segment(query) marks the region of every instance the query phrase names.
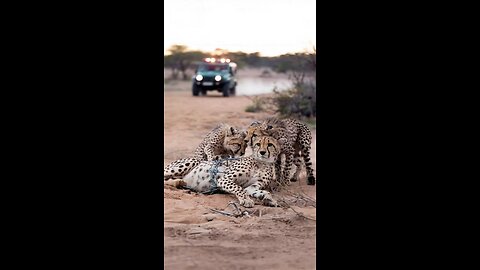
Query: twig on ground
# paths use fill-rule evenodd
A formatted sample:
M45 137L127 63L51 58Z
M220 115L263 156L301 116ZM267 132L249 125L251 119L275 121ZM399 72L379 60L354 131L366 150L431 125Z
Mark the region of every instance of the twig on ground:
M237 217L238 215L242 215L242 212L239 208L239 207L236 202L232 201L228 203L227 206L228 207L229 205L233 205L234 206L236 211L237 211L237 215L236 213Z
M297 199L295 202L296 202L299 200L303 200L303 201L312 203L314 205L309 205L314 207L315 209L316 207L316 200L312 198L307 195L302 191L301 193L295 193L286 189L284 191L290 195L291 196ZM305 205L306 207L306 202Z
M284 203L287 207L288 208L292 209L292 211L294 211L297 215L306 219L313 220L311 221L315 221L317 220L306 216L302 213L297 211L289 205L290 204L283 199L280 199L279 201Z
M238 203L232 201L228 203L227 207L227 209L229 205L233 205L236 213L232 213L225 211L215 209L211 208L207 208L210 210L217 213L231 217L235 217L235 218L244 216L249 217L254 213L255 213L256 210L251 213L245 210L243 211L241 210L239 205L238 204Z
M236 215L228 212L223 211L210 208L208 209L214 212L219 213L220 213L220 214L232 217L236 217Z

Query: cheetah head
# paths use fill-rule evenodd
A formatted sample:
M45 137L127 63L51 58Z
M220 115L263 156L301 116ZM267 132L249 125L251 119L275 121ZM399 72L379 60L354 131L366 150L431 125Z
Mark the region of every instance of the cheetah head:
M231 133L227 134L224 141L224 148L231 152L234 156L241 156L245 155L245 152L247 145L244 140L246 133L243 131L235 131L231 130Z
M261 136L253 140L253 157L258 160L265 162L271 163L275 162L281 150L280 146L280 142L274 138L269 136Z

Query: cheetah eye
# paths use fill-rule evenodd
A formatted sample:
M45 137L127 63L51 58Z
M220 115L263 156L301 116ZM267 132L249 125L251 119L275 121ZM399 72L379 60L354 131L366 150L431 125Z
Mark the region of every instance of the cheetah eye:
M270 147L274 145L272 143L268 143L269 148Z
M258 135L254 134L251 136L255 137Z
M256 143L256 146L260 146L260 143Z

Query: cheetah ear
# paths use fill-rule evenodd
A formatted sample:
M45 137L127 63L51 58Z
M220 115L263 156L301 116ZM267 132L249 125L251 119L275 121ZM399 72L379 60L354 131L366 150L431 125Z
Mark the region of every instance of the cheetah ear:
M271 128L273 129L268 129L268 128L264 130L262 130L262 133L267 136L271 136L275 133L275 129Z
M231 136L232 135L236 134L235 133L235 129L232 127L230 127Z
M261 124L261 122L256 120L257 121L253 121L250 125L251 126L256 126Z
M287 140L286 138L281 138L277 140L279 144L283 145L284 144L288 141Z

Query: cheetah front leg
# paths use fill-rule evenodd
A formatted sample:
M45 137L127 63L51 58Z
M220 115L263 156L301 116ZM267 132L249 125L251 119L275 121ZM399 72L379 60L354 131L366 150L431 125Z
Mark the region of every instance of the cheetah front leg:
M244 189L235 183L236 179L240 177L240 173L235 171L234 167L232 171L230 168L223 174L223 176L218 179L217 185L223 190L227 192L235 195L239 201L239 203L245 207L250 208L254 206L254 202L248 195Z
M282 173L282 181L280 181L284 184L289 185L291 184L290 179L291 170L293 163L293 151L290 151L285 154L285 164L284 169Z
M296 165L296 170L294 175L293 176L290 181L293 182L297 182L295 181L299 180L299 176L301 172L303 165L302 167L303 163L302 160L302 156L298 154L295 154L294 161L295 167Z
M276 161L274 166L276 178L276 180L280 185L282 182L282 155L285 156L283 155L285 154L281 154Z
M258 179L255 183L245 188L245 190L248 195L258 199L262 201L264 205L276 207L278 206L278 204L273 198L270 192L269 192L263 189L267 186L268 186L269 182L270 181L265 181L261 179L269 179L268 176L264 178L264 177L259 176L261 177L253 177ZM272 173L269 178L273 177Z

